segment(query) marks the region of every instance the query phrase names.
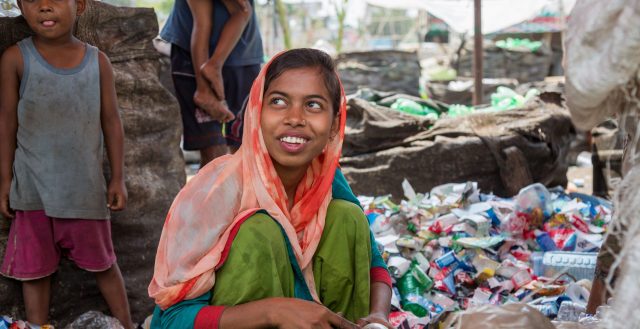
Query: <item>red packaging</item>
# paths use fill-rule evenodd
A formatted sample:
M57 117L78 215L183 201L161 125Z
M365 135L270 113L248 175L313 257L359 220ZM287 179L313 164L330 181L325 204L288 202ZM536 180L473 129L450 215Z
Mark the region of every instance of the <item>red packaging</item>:
M549 231L548 233L553 240L557 247L561 250L565 247L565 244L569 237L575 233L576 232L572 229L565 228L561 229L557 229Z
M579 230L585 233L589 233L589 228L587 224L580 218L576 215L575 214L571 216L570 220L574 227Z

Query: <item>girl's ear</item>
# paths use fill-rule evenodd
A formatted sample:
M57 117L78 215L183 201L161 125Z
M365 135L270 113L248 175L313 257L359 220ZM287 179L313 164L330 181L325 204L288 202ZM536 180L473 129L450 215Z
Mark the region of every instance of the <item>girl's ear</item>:
M334 117L331 128L330 135L330 139L331 141L338 135L340 126L340 116L339 114L335 114Z

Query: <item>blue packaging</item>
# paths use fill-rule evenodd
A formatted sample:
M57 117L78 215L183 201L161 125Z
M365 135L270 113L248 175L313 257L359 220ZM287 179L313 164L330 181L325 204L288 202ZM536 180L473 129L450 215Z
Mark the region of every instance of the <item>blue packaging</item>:
M535 238L538 244L542 250L546 252L549 251L556 251L557 247L555 243L548 233L544 232L545 231L536 230L535 234L536 238Z
M451 268L452 272L454 270L451 265L458 262L458 261L455 255L454 251L449 251L437 259L436 258L435 262L441 270L442 269L446 267Z

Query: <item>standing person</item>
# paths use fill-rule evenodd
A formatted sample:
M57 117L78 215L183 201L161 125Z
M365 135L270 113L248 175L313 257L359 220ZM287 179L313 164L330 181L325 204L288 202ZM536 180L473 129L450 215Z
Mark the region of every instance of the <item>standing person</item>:
M172 11L160 35L165 40L171 43L171 70L177 97L180 105L183 124L183 149L188 150L199 150L201 157L201 167L215 158L228 153L230 147L234 152L241 143L242 117L236 118L251 87L252 82L258 75L263 58L262 42L253 6L253 0L176 0Z
M155 272L148 291L158 305L153 315L152 328L355 328L373 322L392 328L387 321L391 296L391 279L371 233L365 215L338 167L346 120L346 101L331 57L321 51L310 49L294 49L277 56L265 66L253 85L245 115L244 143L235 154L218 158L199 172L176 197L165 222L156 257Z
M110 212L124 209L127 198L123 170L123 130L119 116L111 64L103 52L73 37L73 30L77 18L86 8L86 0L20 0L18 4L22 14L34 35L8 48L1 57L0 72L0 213L12 221L6 250L0 271L2 275L21 280L27 320L33 324L41 325L47 323L50 298L51 274L55 272L62 254L68 255L79 268L95 273L98 286L112 313L127 328L133 328L123 279L116 260L111 239ZM103 133L110 164L110 181L106 189L102 168L103 160Z

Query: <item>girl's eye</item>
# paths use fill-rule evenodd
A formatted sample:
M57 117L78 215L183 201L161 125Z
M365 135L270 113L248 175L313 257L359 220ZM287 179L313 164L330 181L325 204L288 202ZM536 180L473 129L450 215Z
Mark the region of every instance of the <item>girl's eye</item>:
M322 105L318 102L314 101L311 101L307 103L307 107L314 110L320 110L322 109Z
M279 106L283 106L287 104L286 103L283 99L278 97L274 97L271 101L270 103L273 105Z

